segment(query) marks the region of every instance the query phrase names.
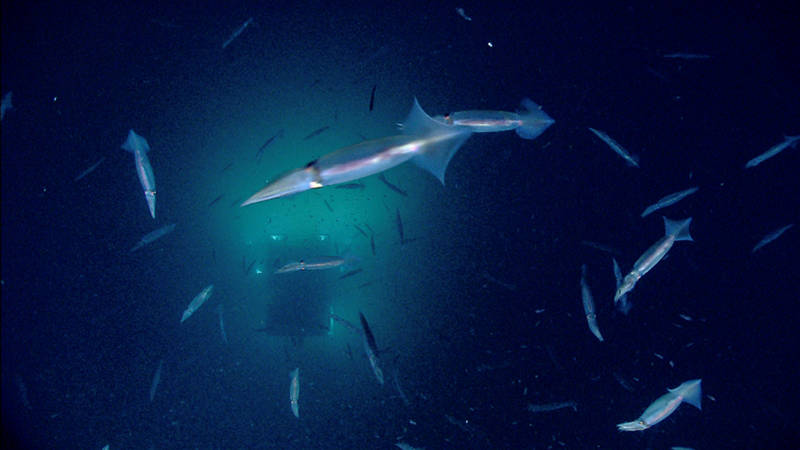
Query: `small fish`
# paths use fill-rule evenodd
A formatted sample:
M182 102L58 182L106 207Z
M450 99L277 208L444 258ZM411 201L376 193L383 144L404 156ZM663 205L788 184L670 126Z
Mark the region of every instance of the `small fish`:
M405 243L403 226L402 219L399 212L399 208L396 211L396 224L397 228L400 238L400 244L402 245Z
M374 257L376 254L374 238L374 234L371 234L370 237L370 242L372 254Z
M340 276L339 279L340 280L353 276L361 272L362 272L363 269L359 268L348 272Z
M353 226L365 237L369 237L368 236L365 231L358 226L359 225L354 224Z
M228 342L227 336L225 331L223 314L224 312L224 307L222 303L221 303L217 306L216 310L219 316L219 321L221 336L224 343L227 344Z
M587 320L588 326L593 335L601 342L604 340L601 334L598 326L592 294L586 281L586 265L584 264L581 269L581 280L580 280L582 295L582 301L586 318Z
M342 324L349 329L357 334L362 335L363 333L362 329L358 327L346 319L333 313L330 313L330 317L335 321ZM348 347L349 349L349 344Z
M510 291L516 291L516 285L512 283L508 283L500 280L496 278L484 270L482 273L482 277L487 280Z
M409 196L408 195L407 192L401 189L397 186L388 181L382 173L378 175L378 177L384 184L392 190L405 197Z
M684 198L697 192L699 188L697 187L693 187L688 189L673 193L663 197L653 204L649 206L642 212L641 217L643 218L655 211L672 205L678 202Z
M316 137L330 128L330 126L324 126L312 132L302 139L305 141L315 137Z
M163 359L161 359L158 365L153 378L149 394L149 398L151 402L153 401L160 381L163 362Z
M323 200L327 208L330 212L334 212L334 211L331 206L327 200Z
M708 54L688 53L682 52L673 53L667 54L662 55L663 58L674 59L709 59L712 57Z
M591 241L583 240L581 244L604 252L616 255L621 255L621 252L617 249L613 247L599 243Z
M253 22L253 18L251 17L246 21L238 28L234 31L231 35L222 45L222 49L224 49L234 40Z
M632 305L628 302L626 293L618 297L615 297L614 302L617 309L624 314L627 315L630 310ZM616 289L619 289L623 281L621 270L615 258L612 258L613 268L613 272L615 277L616 285Z
M28 390L26 385L22 378L20 374L15 374L15 380L20 398L23 405L27 410L32 410L32 406L30 403L28 395Z
M257 261L255 260L253 260L247 267L245 270L245 276L249 274L250 271L254 265Z
M13 109L13 105L12 100L13 96L13 92L9 91L2 97L2 101L0 103L0 120L3 120L5 115L7 111Z
M665 75L649 66L646 66L645 69L651 74L662 81L667 82L669 82L669 78L665 76Z
M779 237L786 231L793 227L795 224L788 224L768 234L760 241L755 245L751 252L754 253L766 245L777 239Z
M776 155L789 147L796 147L797 143L800 139L800 134L795 136L785 136L785 140L782 142L777 144L762 154L750 160L746 163L745 168L751 168Z
M620 385L622 388L629 392L633 392L635 390L634 389L627 380L625 380L619 372L615 371L612 374L616 380Z
M570 408L577 412L577 406L576 402L572 401L567 401L565 402L560 402L541 404L528 404L527 409L530 412L535 413L546 412L550 412L566 408Z
M348 342L346 345L347 350L346 352L350 360L353 360L353 356L351 348Z
M149 22L157 25L163 28L170 29L177 29L182 28L182 26L168 20L159 18L153 18L155 19L150 19Z
M217 203L217 202L222 199L224 194L221 194L218 196L207 205L207 207L210 207Z
M379 383L382 385L384 384L384 378L383 373L380 367L380 361L378 357L378 348L376 344L375 339L367 322L363 314L359 311L359 315L363 331L364 348L373 371Z
M88 168L75 177L74 180L76 182L80 180L95 170L95 169L107 158L103 157L96 162Z
M173 223L162 227L143 236L140 240L135 246L131 248L129 252L134 252L146 245L172 232L177 224Z
M400 397L405 405L406 406L410 406L410 402L403 389L401 385L399 379L399 375L396 367L393 371L393 384Z
M233 163L234 162L231 162L225 166L220 172L221 173L223 173L232 167Z
M632 155L626 150L623 147L607 134L604 132L590 127L589 130L602 140L613 150L620 156L624 159L629 166L635 167L639 167L638 161L638 157Z
M472 21L472 18L466 15L464 8L458 7L454 9L460 17L461 16L464 20L468 21Z
M366 187L363 183L359 182L355 182L353 183L348 183L337 185L334 187L338 189L357 190L362 190Z
M369 106L369 110L370 112L373 111L374 105L375 93L377 85L373 85L373 87L371 91Z
M299 398L299 368L297 368L290 373L290 404L293 415L297 418L299 418L299 406L298 402Z
M212 284L203 289L190 303L187 307L183 314L181 320L181 324L186 320L210 298L213 292L214 285Z
M256 160L260 163L261 158L265 149L276 139L280 137L283 137L284 133L284 129L280 129L280 130L264 142L264 143L258 150L256 154Z
M424 450L424 448L419 447L415 447L405 442L400 442L395 443L396 447L401 449L402 450Z

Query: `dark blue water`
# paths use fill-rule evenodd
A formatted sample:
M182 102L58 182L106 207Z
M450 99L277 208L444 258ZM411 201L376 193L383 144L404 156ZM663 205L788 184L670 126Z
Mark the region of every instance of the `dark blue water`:
M793 147L747 171L744 163L800 130L800 66L796 11L769 4L716 7L674 2L565 5L560 2L427 4L405 2L383 7L310 2L248 2L183 6L4 2L2 8L2 94L13 91L13 106L2 120L2 422L4 443L21 448L391 448L397 441L424 448L789 448L798 446L798 242L797 226L755 253L750 250L766 233L800 220L800 151ZM396 133L415 97L430 114L476 109L514 111L527 96L557 121L533 142L511 132L472 135L447 167L446 186L410 163L384 173L407 197L372 176L360 190L326 188L239 209L238 204L276 176L341 147ZM612 255L626 273L641 254L665 234L661 214L673 219L691 218L692 242L680 242L628 295L634 308L625 316L613 308ZM666 389L702 377L702 412L686 404L648 431L617 432L616 424L633 420ZM130 153L119 148L131 128L147 139L158 189L157 219L150 218ZM271 272L297 255L343 255L349 267L281 278ZM381 387L372 373L358 332L330 319L330 311L357 326L362 310L375 336L386 381ZM580 268L585 263L604 342L590 335L581 303ZM699 192L642 220L640 211L664 195L694 186ZM640 158L640 168L631 168L587 128L601 129ZM180 315L194 296L213 282L214 295L182 325ZM300 419L289 410L289 371L300 368ZM176 231L130 254L141 236L172 222ZM526 406L574 401L575 407L532 414ZM222 44L251 16L254 21L223 50ZM153 375L163 359L160 381L150 400ZM701 58L668 58L673 52L707 55ZM96 169L76 182L75 177L103 157ZM615 255L584 244L584 240L610 248ZM396 215L402 216L404 239L398 237ZM258 148L276 134L277 138L257 157ZM221 310L228 342L220 336ZM398 379L408 405L393 384Z

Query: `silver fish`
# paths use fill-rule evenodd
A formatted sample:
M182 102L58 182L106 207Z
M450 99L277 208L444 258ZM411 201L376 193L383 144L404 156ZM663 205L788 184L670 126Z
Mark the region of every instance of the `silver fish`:
M795 224L788 224L768 234L760 241L755 245L751 252L754 253L766 245L777 239L779 237L786 231L793 227Z
M158 385L159 385L160 381L163 362L163 359L161 359L158 365L153 378L149 394L150 401L152 402L156 393Z
M573 401L568 401L564 402L560 402L541 404L528 404L527 409L530 412L535 413L546 412L550 412L566 408L570 408L577 413L577 403Z
M172 232L177 224L172 223L159 228L143 236L137 244L129 250L131 253L136 251L142 247Z
M253 22L253 18L251 17L246 21L232 33L230 37L222 44L222 49L224 49L234 40Z
M697 192L700 189L697 187L693 187L688 189L673 193L663 197L653 204L649 206L642 212L641 217L643 218L655 211L672 205L678 202L684 198Z
M299 396L299 368L295 368L290 374L290 404L293 415L297 418L299 418L299 402L298 404Z
M765 152L748 161L745 166L745 168L751 168L776 155L789 147L796 147L797 143L800 139L800 134L795 136L786 136L784 141L775 145Z
M181 320L181 324L186 320L206 302L211 296L213 292L214 285L212 284L203 289L190 303L187 307L183 314Z
M602 140L613 150L626 161L627 164L634 167L639 167L638 161L638 157L632 155L626 150L618 143L606 133L602 131L589 127L589 130Z
M224 307L222 303L221 303L217 306L216 310L219 316L219 322L221 335L223 342L227 344L229 342L228 341L224 325L224 320L223 315L224 311Z
M105 157L101 157L100 159L89 167L74 178L76 182L80 180L92 172L106 159Z

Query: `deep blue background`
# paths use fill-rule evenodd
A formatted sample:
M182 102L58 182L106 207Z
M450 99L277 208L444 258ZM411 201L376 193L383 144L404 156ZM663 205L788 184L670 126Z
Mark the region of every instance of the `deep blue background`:
M572 448L776 448L798 444L798 305L798 227L754 255L749 250L767 232L800 220L800 152L796 147L746 172L743 163L790 135L800 134L800 58L796 10L769 4L699 6L692 2L619 2L603 5L554 2L419 4L404 2L381 8L319 2L193 4L180 7L143 3L11 2L2 6L2 93L13 90L15 107L2 122L2 439L29 448L140 448L390 448L397 438L428 448ZM224 353L155 320L164 310L127 307L125 300L148 296L152 287L191 277L198 264L164 253L158 270L126 254L141 230L125 233L131 216L143 221L143 203L123 200L132 183L121 185L113 173L130 173L130 158L122 152L102 164L91 187L72 183L77 170L96 155L118 147L128 128L165 129L172 119L155 114L197 85L224 82L226 65L243 71L259 53L259 44L219 51L233 23L255 16L260 37L301 40L328 17L361 22L366 44L386 43L415 70L439 74L435 91L424 79L410 89L447 109L506 109L528 94L557 121L533 146L511 134L473 136L447 169L459 179L443 188L453 220L446 233L464 256L516 286L513 292L485 280L479 271L464 274L459 289L431 299L440 322L407 320L431 336L428 348L406 349L405 375L426 391L410 411L381 395L352 400L329 386L319 388L318 396L341 396L320 427L258 421L272 406L260 402L259 370L240 349ZM633 290L630 316L613 311L610 255L580 244L584 239L616 247L624 271L664 232L660 216L638 217L643 208L665 194L696 185L701 191L665 212L671 218L692 217L693 244L682 242ZM685 405L664 422L642 433L618 433L614 424L632 419L667 389L691 378L704 378L703 412ZM589 336L579 303L580 264L587 264L605 343ZM141 405L159 357L172 360L170 397L155 405ZM585 128L601 128L641 156L641 169L630 169ZM525 404L575 400L579 409L531 415ZM710 60L674 60L661 56L672 52L708 53ZM190 376L195 366L210 367L222 374L214 381ZM468 24L453 12L458 5L475 19ZM470 420L463 429L448 422L444 415ZM105 199L103 211L87 205L87 198ZM23 404L18 379L25 384L31 409ZM633 393L621 388L616 375L633 385ZM178 290L167 286L165 296L179 297ZM166 20L181 28L164 27L153 20ZM523 384L538 394L522 396Z

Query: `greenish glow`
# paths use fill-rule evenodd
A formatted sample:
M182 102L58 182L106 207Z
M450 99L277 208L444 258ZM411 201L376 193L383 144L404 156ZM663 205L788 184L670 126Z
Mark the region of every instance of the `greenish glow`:
M395 124L405 119L417 92L382 90L374 112L367 111L369 89L373 82L354 83L349 72L333 70L316 89L309 89L321 75L298 71L272 74L272 66L241 79L235 90L224 90L229 96L221 98L218 89L206 93L209 103L200 111L191 111L193 123L181 132L195 137L196 148L179 167L181 203L193 205L186 220L202 259L214 252L217 265L209 264L206 277L220 287L220 300L228 303L226 323L230 338L260 349L265 346L279 358L283 358L282 340L251 331L265 325L269 305L282 301L305 301L301 298L284 299L292 291L286 280L273 273L278 265L313 255L332 255L352 258L364 271L343 280L337 278L351 268L324 274L304 273L290 280L305 285L301 291L357 325L359 311L363 311L370 319L379 342L403 336L409 340L408 323L425 323L426 317L409 317L409 311L423 312L427 307L409 309L405 303L435 304L437 297L430 295L446 286L435 272L462 264L458 261L441 261L440 247L453 244L435 238L455 219L441 212L447 204L447 190L434 177L409 163L387 171L384 176L409 193L405 198L387 188L376 176L363 178L365 189L350 190L327 187L240 208L241 202L280 175L345 146L398 133ZM305 339L304 347L339 355L344 344L360 338L347 328L337 325L324 336ZM412 86L420 82L405 79L403 72L382 73L381 86ZM396 210L401 212L406 239L419 240L401 246L396 223ZM255 159L257 150L282 128L285 132L264 150L260 163ZM303 140L309 133L326 125L331 128L313 139ZM222 193L223 198L211 207L204 207ZM373 236L375 248L374 256L369 236ZM425 85L433 90L436 81ZM362 235L355 225L369 235ZM429 104L421 98L423 108Z

